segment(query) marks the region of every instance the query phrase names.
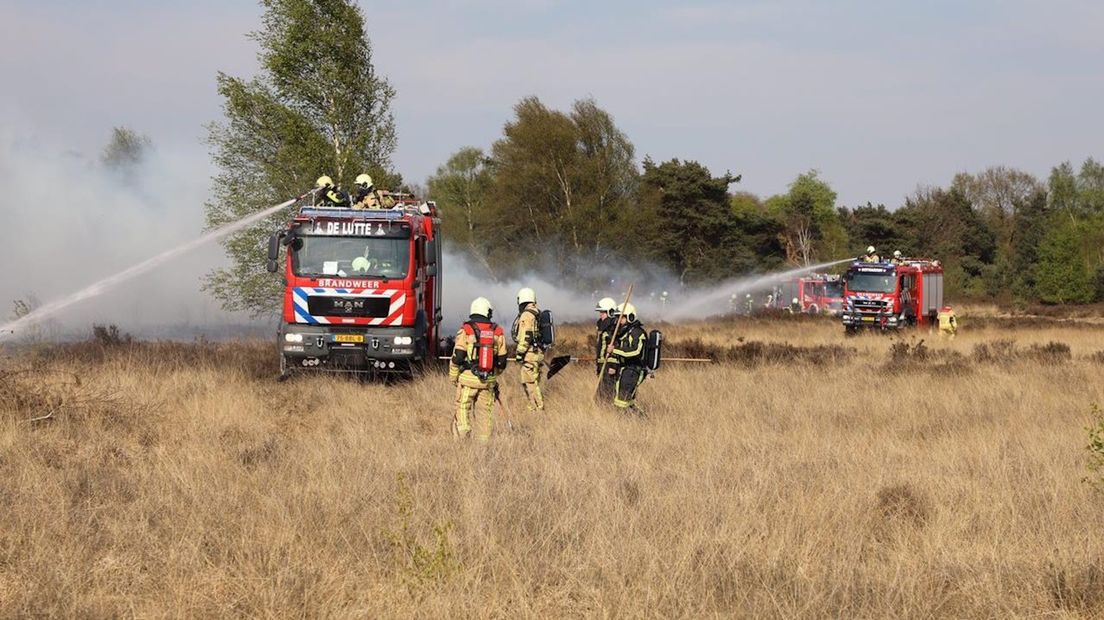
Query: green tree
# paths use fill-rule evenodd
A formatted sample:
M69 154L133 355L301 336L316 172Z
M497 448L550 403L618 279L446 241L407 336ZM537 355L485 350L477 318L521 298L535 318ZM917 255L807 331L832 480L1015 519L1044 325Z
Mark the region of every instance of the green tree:
M1036 289L1041 300L1047 303L1086 303L1093 300L1095 293L1095 285L1093 275L1088 268L1083 257L1081 241L1085 234L1084 223L1064 217L1056 217L1042 239L1038 249L1038 261L1035 267Z
M909 248L915 248L917 254L940 260L944 263L948 293L981 297L986 294L986 278L990 275L996 248L994 235L963 193L959 189L920 188L896 214L902 230L906 231Z
M895 213L891 212L883 205L873 205L869 203L853 208L842 207L838 209L839 218L849 238L858 246L865 247L870 244L886 255L891 255L894 250L899 250L906 256L916 255L916 250L910 247L905 234L901 229Z
M684 283L714 280L733 274L737 262L746 265L749 248L740 235L736 217L730 205L728 187L741 179L729 173L714 178L709 170L698 162L673 159L658 165L645 158L638 200L638 211L631 215L632 221L621 228L630 232L633 244L644 258L656 261L674 271Z
M848 243L847 234L839 219L835 204L837 194L827 183L820 179L818 171L812 170L797 177L791 184L786 194L775 196L768 200L767 206L783 224L782 240L788 261L793 264L807 266L819 260L841 258L848 254Z
M1047 203L1047 192L1038 188L1033 194L1022 201L1016 209L1016 216L1013 223L1012 246L1012 254L1008 257L1009 265L1009 276L1006 281L996 283L1003 290L1008 290L1014 298L1023 301L1036 298L1035 265L1038 259L1038 249L1047 228L1047 223L1051 216ZM1000 292L994 296L1000 297Z
M732 273L769 272L781 268L784 264L784 248L780 240L783 229L782 223L771 213L763 200L758 196L749 192L738 191L732 193L729 200L734 219L730 254L727 258Z
M493 187L494 177L489 161L483 151L475 147L464 147L452 155L428 181L429 194L438 204L442 212L442 236L445 242L471 258L480 262L490 277L494 278L496 271L487 259L487 251L497 237L495 224L489 212L490 193Z
M1021 274L1014 270L1014 256L1018 251L1016 235L1019 228L1020 208L1030 204L1031 197L1043 188L1032 174L1003 166L994 166L977 174L961 173L954 177L951 188L965 196L987 227L993 234L996 244L996 248L992 266L986 278L986 289L989 295L1007 302Z
M111 138L101 155L101 164L110 171L122 174L132 174L141 164L152 148L152 141L146 136L126 127L113 127Z
M488 214L496 223L499 239L488 251L492 262L510 264L515 270L536 267L541 260L552 261L547 266L568 277L583 267L582 261L590 262L609 258L622 241L614 225L630 206L637 175L632 144L615 125L611 116L590 100L576 101L570 114L548 108L535 97L527 97L514 106L515 118L504 126L504 136L492 146L492 164L495 178L492 205Z
M1104 213L1104 166L1090 157L1083 163L1078 175L1078 187L1081 203L1085 210L1095 213Z
M320 174L330 174L338 184L349 184L358 172L370 172L380 186L395 186L401 180L389 170L396 139L390 104L395 92L386 80L376 73L361 11L349 0L263 0L262 29L250 35L259 45L260 74L248 81L220 73L216 81L223 100L224 121L210 125L208 138L219 172L206 211L207 227L217 227L309 189ZM205 286L229 310L246 310L258 316L279 306L279 278L263 271L263 239L289 215L281 213L224 241L232 266L209 273Z

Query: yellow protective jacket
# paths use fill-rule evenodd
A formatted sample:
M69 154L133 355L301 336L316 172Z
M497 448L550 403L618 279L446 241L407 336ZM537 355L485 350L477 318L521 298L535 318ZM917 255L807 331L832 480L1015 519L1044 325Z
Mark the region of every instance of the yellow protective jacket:
M486 389L494 386L498 375L506 368L507 348L503 329L484 317L473 315L456 334L454 347L449 366L449 375L450 379L466 387ZM470 331L472 325L493 334L493 369L484 377L477 372L479 348L478 344L479 334Z
M375 209L390 208L394 206L394 199L387 195L375 189L359 188L354 198L353 208L358 209Z
M526 305L515 320L512 332L512 336L516 344L516 356L521 357L526 361L540 361L543 357L543 349L538 345L541 341L538 318L541 310L535 304L531 303Z
M953 310L947 310L938 312L938 321L940 330L953 332L957 330L957 319Z

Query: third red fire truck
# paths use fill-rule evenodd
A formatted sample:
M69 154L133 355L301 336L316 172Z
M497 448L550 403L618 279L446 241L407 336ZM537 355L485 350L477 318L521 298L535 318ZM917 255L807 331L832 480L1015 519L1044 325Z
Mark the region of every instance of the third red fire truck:
M813 314L824 313L832 315L838 314L842 311L843 303L843 283L840 275L820 274L813 274L798 279L798 299L802 312Z
M876 263L854 262L844 274L844 306L841 318L845 329L850 333L866 328L887 329L898 329L915 325L928 325L936 321L937 314L943 305L943 268L938 261L926 259L904 259L897 263Z

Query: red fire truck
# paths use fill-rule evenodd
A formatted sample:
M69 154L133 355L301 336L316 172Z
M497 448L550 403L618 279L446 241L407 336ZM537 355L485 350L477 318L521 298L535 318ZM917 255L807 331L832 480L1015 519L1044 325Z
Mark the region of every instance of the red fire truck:
M798 298L802 312L813 314L823 313L834 315L841 313L843 305L843 283L839 275L821 274L812 274L798 279Z
M943 303L943 269L939 262L927 259L904 259L897 263L874 263L854 262L844 274L844 306L841 318L846 331L852 333L863 328L898 329L915 325L928 325L934 322Z
M392 209L361 209L300 206L290 223L269 238L267 271L277 273L280 245L288 248L284 262L285 281L282 319L278 332L282 376L299 369L410 372L411 365L437 356L442 294L441 247L438 234L439 224L435 203L417 201L412 195L391 195L397 201Z
M813 314L825 313L831 315L841 314L843 305L843 283L840 275L824 274L810 274L806 276L786 281L776 287L771 296L771 307ZM797 299L797 308L793 307L793 299Z

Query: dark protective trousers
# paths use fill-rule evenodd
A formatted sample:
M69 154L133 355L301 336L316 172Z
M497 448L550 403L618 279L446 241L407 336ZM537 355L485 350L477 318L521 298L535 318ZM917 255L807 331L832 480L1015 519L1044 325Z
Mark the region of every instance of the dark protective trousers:
M643 381L645 377L645 372L642 367L633 365L634 366L625 366L621 368L616 384L615 389L614 405L619 408L629 408L634 406L636 393L639 386Z

